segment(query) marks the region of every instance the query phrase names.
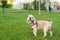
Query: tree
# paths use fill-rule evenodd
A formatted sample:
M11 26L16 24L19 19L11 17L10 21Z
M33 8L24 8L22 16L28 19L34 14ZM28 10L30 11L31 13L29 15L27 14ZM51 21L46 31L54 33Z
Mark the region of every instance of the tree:
M24 9L28 9L28 3L24 3Z
M50 1L49 0L45 0L46 4L46 10L49 11L49 7Z
M1 3L2 3L2 7L6 7L7 5L7 0L2 0Z
M36 11L36 0L34 2L34 8Z

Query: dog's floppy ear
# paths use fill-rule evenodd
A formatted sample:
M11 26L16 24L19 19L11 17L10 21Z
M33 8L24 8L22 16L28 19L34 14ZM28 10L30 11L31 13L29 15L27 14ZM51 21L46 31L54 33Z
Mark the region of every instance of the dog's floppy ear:
M35 17L34 19L34 25L36 22Z
M27 22L28 24L29 17L30 17L33 15L29 14L27 18Z
M27 24L29 20L29 17L31 17L30 13L27 18Z
M27 24L28 22L29 16L28 18L27 16Z

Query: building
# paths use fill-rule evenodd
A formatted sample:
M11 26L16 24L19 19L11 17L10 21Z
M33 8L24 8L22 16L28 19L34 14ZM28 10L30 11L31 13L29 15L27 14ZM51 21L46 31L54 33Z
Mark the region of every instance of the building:
M24 4L25 3L20 0L15 0L12 4L12 8L15 9L23 9Z
M11 4L13 9L23 9L24 3L30 3L35 0L7 0L7 3L8 5ZM0 5L2 5L1 0L0 1Z
M23 9L24 5L24 3L30 3L30 5L32 1L35 1L33 0L22 0L24 1L20 0L15 0L12 4L12 8L15 9Z
M60 10L60 2L57 0L51 0L51 6L53 10Z

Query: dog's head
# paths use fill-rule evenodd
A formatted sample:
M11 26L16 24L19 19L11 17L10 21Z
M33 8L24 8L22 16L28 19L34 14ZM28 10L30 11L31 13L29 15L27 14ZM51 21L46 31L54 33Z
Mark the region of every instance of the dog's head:
M27 19L27 23L32 24L36 23L34 22L36 21L34 16L32 15L28 15Z

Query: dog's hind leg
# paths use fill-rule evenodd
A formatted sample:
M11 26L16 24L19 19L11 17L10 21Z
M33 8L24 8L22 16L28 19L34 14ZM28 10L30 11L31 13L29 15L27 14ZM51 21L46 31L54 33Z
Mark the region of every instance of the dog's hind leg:
M48 28L44 28L44 37L46 37L47 36Z
M50 34L51 37L53 35L52 30L49 30Z

